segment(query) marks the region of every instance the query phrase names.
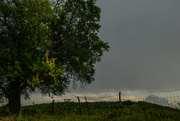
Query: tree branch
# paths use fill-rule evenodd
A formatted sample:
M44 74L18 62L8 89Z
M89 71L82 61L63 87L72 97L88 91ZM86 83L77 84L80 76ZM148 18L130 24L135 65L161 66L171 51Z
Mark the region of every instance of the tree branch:
M21 87L20 85L20 90L22 90L26 88L28 86L27 83L24 83Z
M59 0L57 0L53 10L54 12L54 10L59 3Z
M5 93L6 97L9 97L9 94L8 94L6 89L0 86L0 89Z

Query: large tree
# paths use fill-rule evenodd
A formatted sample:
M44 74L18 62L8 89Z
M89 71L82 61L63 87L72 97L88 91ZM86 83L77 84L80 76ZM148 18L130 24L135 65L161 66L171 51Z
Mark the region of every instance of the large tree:
M1 100L8 99L10 113L16 113L20 111L20 100L23 95L25 99L29 99L29 94L36 89L44 95L54 96L55 95L62 96L72 80L74 82L79 81L83 84L90 84L94 79L93 77L95 72L94 65L96 62L100 61L104 51L107 51L109 48L108 44L100 40L97 34L100 27L99 23L100 17L100 8L95 5L95 0L58 0L54 1L48 0L1 0L0 3L0 96Z

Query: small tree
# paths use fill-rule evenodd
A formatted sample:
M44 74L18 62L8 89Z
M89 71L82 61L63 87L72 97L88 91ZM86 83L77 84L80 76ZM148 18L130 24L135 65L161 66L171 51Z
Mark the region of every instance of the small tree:
M28 95L36 89L44 95L54 96L55 95L62 95L72 79L74 82L79 81L83 84L89 84L94 80L93 76L95 72L94 65L98 60L99 62L102 55L103 55L103 51L108 50L108 44L101 41L97 35L97 33L100 27L99 23L100 17L100 9L95 4L95 0L58 0L54 1L46 0L1 0L0 5L0 96L1 100L8 99L9 103L9 108L12 113L16 113L20 111L20 99L22 94L26 100L30 97Z

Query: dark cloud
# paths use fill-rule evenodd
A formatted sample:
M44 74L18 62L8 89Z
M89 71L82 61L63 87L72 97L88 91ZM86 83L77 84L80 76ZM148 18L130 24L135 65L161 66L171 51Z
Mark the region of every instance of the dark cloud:
M96 69L95 82L87 87L86 92L96 92L116 90L131 89L129 90L144 89L152 90L155 89L175 89L179 88L180 82L180 38L180 13L179 15L180 7L180 1L158 0L151 0L147 1L143 0L98 0L97 5L102 9L101 18L101 28L99 34L100 38L104 41L109 43L111 48L109 52L105 53L100 63L96 64Z

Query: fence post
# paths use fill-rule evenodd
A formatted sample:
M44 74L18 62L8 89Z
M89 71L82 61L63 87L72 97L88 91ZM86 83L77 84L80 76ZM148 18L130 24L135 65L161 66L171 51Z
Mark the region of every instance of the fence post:
M88 103L85 95L85 100L88 113L89 116L89 110Z
M122 109L122 105L121 96L121 92L119 92L119 100L121 109Z
M33 103L33 113L35 113L35 109L34 102Z
M52 112L54 115L54 99L52 102Z
M77 96L79 104L79 110L80 116L82 114L81 109L81 107L80 98Z

